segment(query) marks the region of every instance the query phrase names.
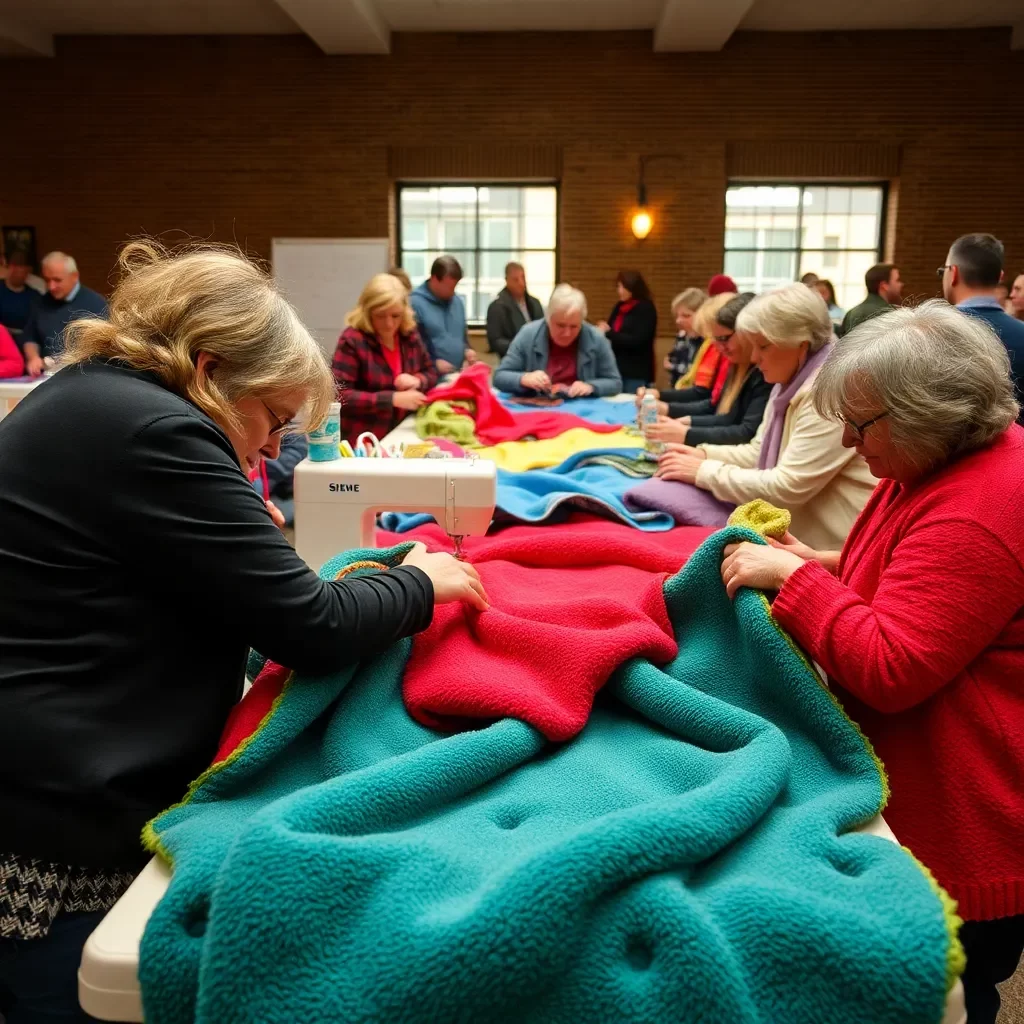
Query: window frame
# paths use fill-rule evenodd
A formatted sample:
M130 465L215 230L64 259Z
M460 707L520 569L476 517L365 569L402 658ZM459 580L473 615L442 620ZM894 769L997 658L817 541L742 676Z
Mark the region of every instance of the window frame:
M727 179L723 199L724 214L723 245L723 267L728 252L752 253L756 259L766 253L779 252L796 254L797 281L803 252L874 253L876 263L885 261L888 221L890 184L889 180L818 178L796 179L740 179ZM805 249L803 243L804 191L812 187L868 188L881 190L881 200L878 225L878 243L876 248L839 248L834 250L821 248ZM797 206L796 247L728 248L725 243L728 226L729 209L727 195L730 189L745 187L796 188L801 191Z
M404 255L402 228L403 224L401 199L403 189L458 188L473 188L477 190L474 222L476 247L457 251L472 252L476 268L476 281L480 280L483 254L510 251L506 248L499 249L481 246L481 227L479 189L484 188L546 188L555 190L555 248L520 248L519 252L554 253L555 283L560 282L562 193L561 182L554 179L413 179L403 178L394 182L395 222L395 248L397 264L402 267ZM467 326L472 329L484 328L486 321L484 317L470 319L467 314ZM410 253L422 251L410 249ZM429 265L425 271L429 276ZM416 288L419 282L413 281Z

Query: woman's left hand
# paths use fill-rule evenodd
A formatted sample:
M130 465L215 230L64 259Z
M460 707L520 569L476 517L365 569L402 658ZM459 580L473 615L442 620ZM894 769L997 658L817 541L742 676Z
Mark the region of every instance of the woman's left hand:
M753 589L777 591L794 572L806 563L803 559L785 550L747 542L725 546L721 572L722 578L731 599L742 586Z
M690 425L679 420L660 415L658 421L645 430L645 436L653 440L683 444L686 440Z
M401 391L418 389L421 383L418 377L407 373L402 373L394 378L394 389Z
M265 502L266 507L274 523L279 529L283 530L286 524L285 516L276 506L273 502L268 499Z
M568 389L568 395L570 398L585 397L593 394L595 388L591 384L577 380L572 383Z

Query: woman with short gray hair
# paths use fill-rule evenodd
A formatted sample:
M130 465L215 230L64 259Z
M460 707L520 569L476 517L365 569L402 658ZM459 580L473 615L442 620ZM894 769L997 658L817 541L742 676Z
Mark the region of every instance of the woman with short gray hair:
M697 485L723 503L723 510L716 512L724 523L725 508L760 498L791 512L795 530L816 546L827 547L841 545L873 489L873 480L863 460L842 445L842 427L818 414L811 397L812 385L831 348L832 326L825 303L816 292L798 283L754 298L739 314L734 329L753 338L751 358L768 384L774 385L763 420L752 442L736 445L702 443L696 447L671 443L656 472L660 479Z
M743 544L726 547L722 575L731 596L743 587L778 591L772 615L827 673L836 695L867 736L885 765L893 793L885 814L898 839L920 858L959 905L967 964L963 979L970 1024L992 1024L1000 1008L996 985L1014 972L1024 946L1024 792L1024 734L1018 726L1024 714L1024 449L1006 351L987 325L935 300L915 309L899 309L861 324L838 345L819 375L813 395L818 413L843 424L843 443L861 454L881 481L841 552L818 552L790 536L774 546Z
M521 328L495 372L493 382L497 390L517 395L569 398L615 395L622 390L622 382L610 343L596 328L585 322L588 310L585 295L569 284L560 284L553 290L545 319L531 322Z

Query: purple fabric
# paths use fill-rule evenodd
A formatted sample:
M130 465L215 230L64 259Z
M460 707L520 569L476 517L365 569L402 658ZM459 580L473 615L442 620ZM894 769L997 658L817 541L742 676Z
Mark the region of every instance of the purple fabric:
M779 458L786 414L791 401L799 389L807 380L826 360L831 349L831 344L826 344L817 352L810 355L787 385L776 384L770 397L764 434L762 440L758 463L758 469L771 469L776 467Z
M724 527L735 505L719 500L709 493L691 484L652 478L626 492L622 501L631 512L662 512L670 514L678 525L713 527Z

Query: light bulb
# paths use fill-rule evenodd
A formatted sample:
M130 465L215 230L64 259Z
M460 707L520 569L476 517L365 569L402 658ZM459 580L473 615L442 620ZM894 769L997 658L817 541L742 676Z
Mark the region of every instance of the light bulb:
M634 236L639 240L645 239L651 232L653 225L653 220L651 215L646 208L642 207L632 216L631 226Z

